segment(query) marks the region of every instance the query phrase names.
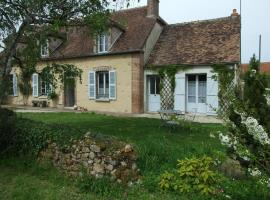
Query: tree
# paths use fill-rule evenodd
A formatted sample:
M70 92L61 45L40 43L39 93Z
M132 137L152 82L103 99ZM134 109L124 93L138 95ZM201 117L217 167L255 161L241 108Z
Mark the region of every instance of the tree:
M48 36L64 39L60 33L60 29L67 26L72 22L79 21L90 27L93 34L107 30L109 15L109 8L108 10L109 0L0 0L0 48L4 49L0 56L1 64L2 66L0 80L0 102L1 102L8 87L7 75L9 74L15 62L21 68L29 72L33 71L39 58L39 50L41 45L45 43ZM127 6L131 0L120 1ZM113 0L113 2L118 2L118 0Z

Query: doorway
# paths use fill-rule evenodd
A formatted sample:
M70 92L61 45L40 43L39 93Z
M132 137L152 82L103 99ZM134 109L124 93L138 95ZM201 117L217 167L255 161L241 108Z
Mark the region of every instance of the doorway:
M148 91L148 111L151 112L158 112L160 109L160 104L161 106L160 99L160 77L157 75L149 75L148 77L147 75Z
M69 79L65 82L64 87L64 103L65 107L74 107L75 103L75 80L73 79Z
M205 114L207 111L207 98L206 100L207 94L207 75L205 74L193 74L191 75L187 75L186 80L187 86L186 91L187 89L186 105L187 109L186 107L187 112L194 113L198 113Z

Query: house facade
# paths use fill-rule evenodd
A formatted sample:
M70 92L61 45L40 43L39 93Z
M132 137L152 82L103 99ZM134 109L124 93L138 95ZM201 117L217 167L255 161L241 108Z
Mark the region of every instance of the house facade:
M41 49L42 58L37 65L37 72L32 77L32 95L25 100L20 93L18 86L20 70L14 67L11 74L12 87L8 103L16 105L31 104L33 100L45 100L49 101L49 106L64 107L71 107L75 105L86 108L90 111L129 113L155 112L164 108L163 104L165 96L160 70L174 66L177 70L175 74L175 88L171 89L172 103L171 109L180 110L184 112L194 112L209 115L215 114L214 109L218 107L218 83L211 78L214 74L211 65L221 63L229 67L236 67L240 59L240 18L236 11L229 17L211 20L169 25L159 15L159 0L148 0L147 6L114 12L112 16L112 21L109 31L94 38L89 34L89 30L84 26L79 24L71 25L65 32L67 40L63 41L51 39ZM72 64L83 70L81 82L75 79L75 84L54 89L59 97L56 103L47 99L47 95L52 89L39 77L39 72L46 66L53 63L66 64Z

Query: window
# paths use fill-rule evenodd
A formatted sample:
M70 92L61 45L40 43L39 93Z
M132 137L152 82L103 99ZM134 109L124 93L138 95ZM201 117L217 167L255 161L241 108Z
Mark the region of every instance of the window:
M49 83L45 81L40 78L40 95L43 96L49 96L47 95L51 92L51 88L49 84L47 84Z
M191 103L196 103L196 75L189 75L188 78L188 102Z
M33 89L32 93L33 97L45 96L49 96L48 95L52 90L52 86L47 82L49 81L42 80L39 74L36 73L32 75L32 89Z
M88 91L89 99L95 100L97 99L116 100L117 93L116 92L116 71L112 70L105 70L101 71L89 71L88 78Z
M45 43L41 44L41 57L48 57L49 55L49 41L47 40L46 39Z
M98 49L98 53L104 53L108 51L108 45L109 47L108 42L108 35L106 34L101 34L100 36L99 34L97 41L98 39L97 43Z
M9 84L8 87L8 95L13 96L18 96L18 90L17 79L17 75L15 74L10 74L8 77Z
M12 96L14 95L13 86L14 88L13 83L14 85L13 80L13 75L11 75L13 74L9 75L9 85L7 86L9 86L8 90L8 94Z
M96 73L97 87L97 99L108 99L109 97L109 72L107 71L100 71L102 72L98 72Z
M187 89L188 95L188 103L206 103L207 83L207 76L205 75L189 75L187 76L188 80L188 91Z
M156 76L150 76L149 81L150 79L150 94L153 95L159 95L160 93L160 77Z
M206 92L207 94L206 87L206 82L207 84L206 80L207 82L206 78L207 79L206 75L199 75L198 78L198 103L206 103Z

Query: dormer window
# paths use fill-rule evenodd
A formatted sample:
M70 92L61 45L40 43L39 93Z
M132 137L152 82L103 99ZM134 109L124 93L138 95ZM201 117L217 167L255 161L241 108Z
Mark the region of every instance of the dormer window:
M108 42L109 42L108 38L108 34L100 34L97 39L97 43L98 53L104 53L108 52L108 48L109 46Z
M49 55L49 41L47 40L42 44L41 45L41 56L42 58L50 56Z

